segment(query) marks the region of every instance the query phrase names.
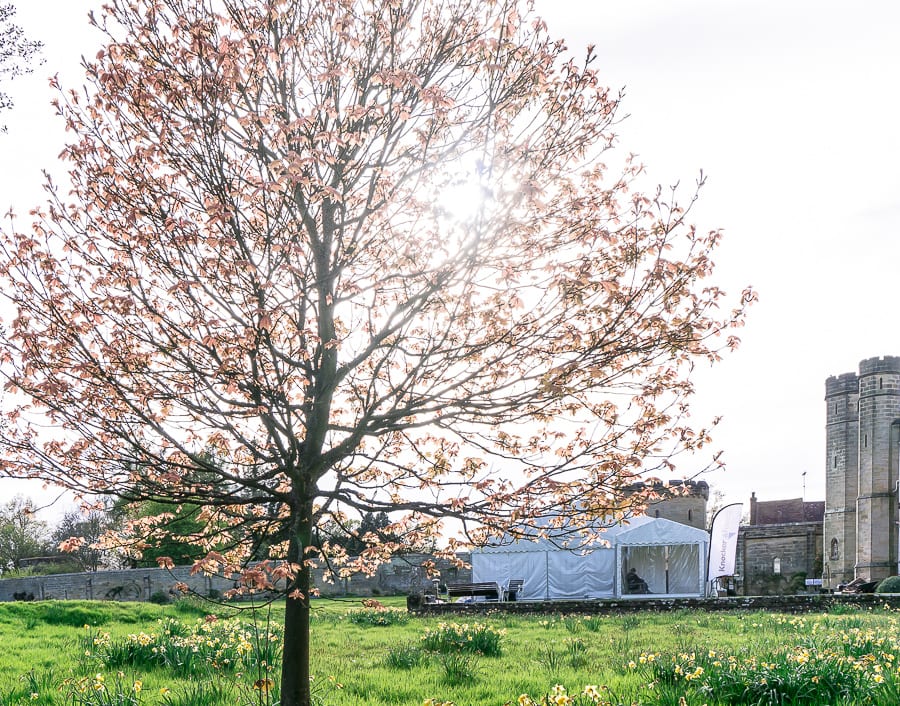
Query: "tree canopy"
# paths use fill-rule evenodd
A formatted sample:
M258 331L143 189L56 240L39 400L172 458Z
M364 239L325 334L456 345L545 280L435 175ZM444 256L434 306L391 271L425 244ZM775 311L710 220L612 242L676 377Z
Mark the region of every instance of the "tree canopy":
M11 4L0 5L0 82L11 79L31 71L30 63L38 57L43 46L41 42L27 38L22 28L13 22L16 12L15 6ZM13 100L4 90L0 90L0 110L9 109L13 104ZM0 131L5 132L6 128L2 126Z
M34 504L31 500L22 496L16 496L0 507L0 572L10 569L19 569L23 559L41 557L48 552L46 524L36 517Z
M103 567L109 567L110 563L118 564L118 557L111 556L101 548L104 534L115 526L114 508L108 502L106 507L97 507L66 511L51 532L50 541L54 554L62 549L66 551L66 556L72 560L80 571L97 571Z
M706 446L709 432L690 425L691 369L737 343L730 329L741 323L750 290L722 309L724 293L710 281L719 231L699 232L670 192L642 193L633 185L641 166L611 153L620 97L601 85L591 53L576 62L527 8L514 0L321 0L112 0L95 23L107 34L106 46L85 65L86 87L59 93L58 107L72 136L63 153L70 185L49 185L50 201L25 225L10 220L0 242L0 273L11 310L3 335L2 371L17 405L5 419L3 473L40 477L82 493L202 507L193 542L211 552L200 561L207 570L239 571L263 538L272 561L244 572L249 586L286 581L285 660L281 704L308 704L309 565L326 559L339 569L369 568L395 551L429 542L450 518L472 542L546 521L616 522L641 500L621 493L638 475L667 472L679 455ZM314 546L314 528L384 511L391 521L352 562L340 545Z

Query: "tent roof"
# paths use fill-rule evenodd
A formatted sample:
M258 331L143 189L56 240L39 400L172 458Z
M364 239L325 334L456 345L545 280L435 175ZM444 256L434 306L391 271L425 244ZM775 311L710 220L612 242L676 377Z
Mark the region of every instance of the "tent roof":
M638 545L649 546L708 543L709 539L708 533L704 530L662 518L649 518L650 522L635 524L624 528L616 535L616 544L620 546L634 546Z
M611 547L617 544L638 545L693 544L709 541L706 531L661 518L653 518L645 516L631 517L626 524L615 525L601 530L600 539L590 542L581 542L577 536L570 537L568 546L562 546L563 539L555 541L551 538L537 538L533 540L514 540L505 538L478 549L473 550L472 554L490 554L559 551L587 552Z

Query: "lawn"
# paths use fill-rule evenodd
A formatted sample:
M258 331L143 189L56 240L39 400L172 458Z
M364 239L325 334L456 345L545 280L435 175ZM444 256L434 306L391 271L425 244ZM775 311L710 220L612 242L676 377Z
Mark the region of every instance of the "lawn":
M363 607L359 601L316 601L312 625L314 690L321 705L416 705L452 702L457 705L618 704L689 706L738 704L876 706L900 704L900 614L892 610L844 611L795 617L783 614L674 612L601 617L490 615L477 622L408 616L400 599L386 599L387 611ZM277 703L277 686L280 610L235 611L188 600L169 605L50 601L38 603L0 604L0 705L29 704L88 706L272 706Z

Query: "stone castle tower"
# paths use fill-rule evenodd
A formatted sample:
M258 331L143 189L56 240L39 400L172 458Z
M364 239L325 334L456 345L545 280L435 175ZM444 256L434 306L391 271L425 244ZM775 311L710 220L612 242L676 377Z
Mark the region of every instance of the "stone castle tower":
M826 501L824 525L824 576L828 585L833 588L857 577L878 580L898 573L898 482L900 475L900 357L885 357L862 360L858 374L848 373L826 379Z

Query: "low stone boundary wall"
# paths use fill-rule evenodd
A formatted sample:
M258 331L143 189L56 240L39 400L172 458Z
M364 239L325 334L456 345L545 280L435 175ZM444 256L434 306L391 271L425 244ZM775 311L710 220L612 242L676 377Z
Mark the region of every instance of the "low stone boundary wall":
M900 608L900 594L810 594L808 595L702 598L654 598L495 602L427 604L421 602L420 596L410 596L406 604L410 612L420 615L479 615L496 612L520 614L590 614L611 615L651 611L667 611L690 609L712 612L723 611L760 611L794 613L823 612L840 605L862 608L890 607L895 609Z
M234 587L233 581L214 576L192 575L188 566L168 570L153 568L33 576L0 580L0 601L25 600L106 600L145 601L158 593L173 597L179 595L174 588L176 583L183 582L194 592L204 596L219 595Z
M174 586L180 582L187 584L192 592L205 596L220 596L236 586L234 581L217 576L191 575L191 566L182 566L171 569L150 568L32 576L19 578L0 579L0 601L27 600L112 600L145 601L159 593L168 596L177 596ZM356 595L361 596L391 595L417 593L432 585L421 566L426 561L433 561L434 557L424 554L412 554L398 557L379 567L373 576L358 574L331 582L324 581L324 569L313 570L313 579L322 596ZM471 580L471 569L452 569L447 563L439 560L437 563L442 575L452 580L465 582Z

